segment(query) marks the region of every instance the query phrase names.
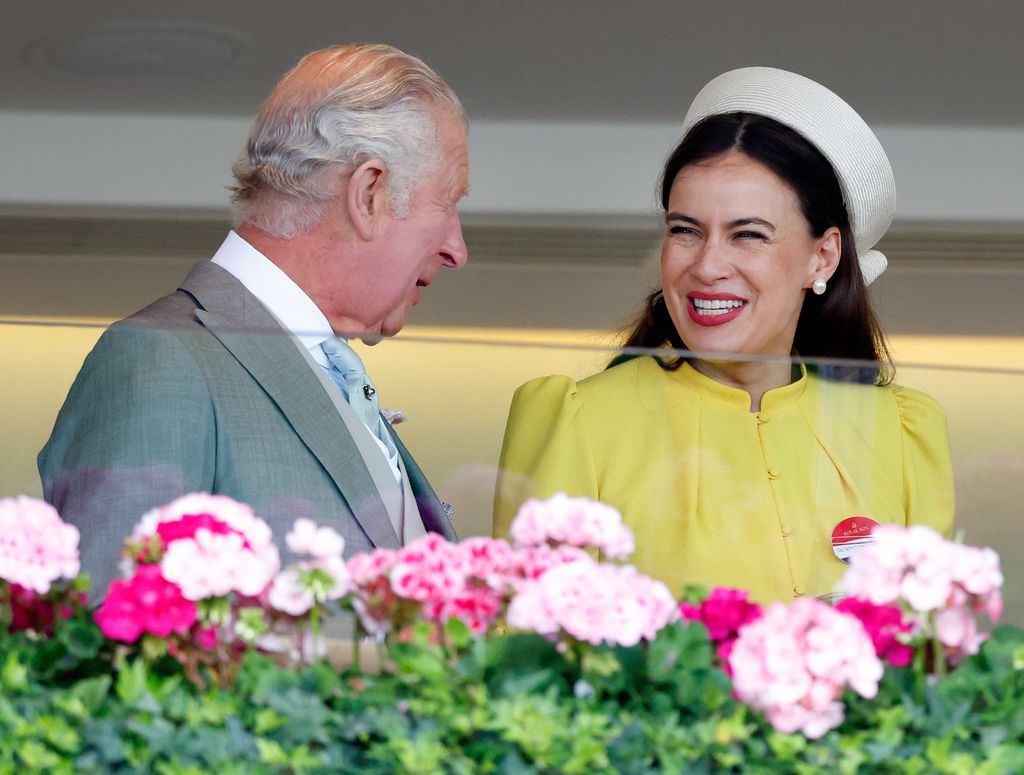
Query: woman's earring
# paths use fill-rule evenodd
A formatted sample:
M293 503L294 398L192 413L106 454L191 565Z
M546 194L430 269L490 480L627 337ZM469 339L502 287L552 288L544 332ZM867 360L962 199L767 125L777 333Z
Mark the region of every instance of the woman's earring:
M814 294L820 296L824 294L827 288L827 284L824 279L818 278L812 284L812 290Z

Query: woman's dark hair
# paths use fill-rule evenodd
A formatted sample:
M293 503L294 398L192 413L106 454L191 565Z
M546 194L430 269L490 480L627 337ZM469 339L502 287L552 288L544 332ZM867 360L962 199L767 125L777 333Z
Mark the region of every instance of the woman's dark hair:
M660 180L660 198L663 209L667 210L670 192L678 173L685 167L737 150L764 165L786 182L795 193L813 237L820 237L831 227L839 228L842 244L840 261L824 295L806 294L795 333L794 348L801 357L847 359L879 362L881 368L865 376L862 369L824 369L825 376L884 384L891 380L891 361L883 333L870 304L857 257L855 245L839 182L830 163L814 146L789 127L769 118L747 113L712 115L693 126L669 157ZM668 345L676 349L686 349L669 315L661 289L651 293L630 329L624 347L658 348ZM682 361L674 361L665 367L677 368Z

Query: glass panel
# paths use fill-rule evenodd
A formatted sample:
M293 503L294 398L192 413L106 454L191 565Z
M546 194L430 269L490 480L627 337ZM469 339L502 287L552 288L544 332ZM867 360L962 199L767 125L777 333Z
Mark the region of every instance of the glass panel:
M785 559L804 594L827 594L842 567L831 554L831 528L847 517L870 516L882 522L902 517L885 511L917 486L914 497L927 504L935 490L919 486L925 471L942 468L913 431L891 429L873 388L850 388L855 400L832 391L798 411L813 415L808 432L820 436L813 457L798 443L773 438L772 398L765 398L767 425L749 412L750 426L733 439L706 436L709 425L679 425L678 412L659 413L653 402L645 434L625 434L598 420L587 426L582 440L609 448L598 459L578 440L550 450L541 469L550 489L562 474L570 490L581 467L597 467L587 475L599 482L598 497L616 493L629 519L647 518L636 504L647 502L650 514L672 515L640 535L639 555L657 556L662 547L685 543L700 563L751 573L771 573ZM356 343L373 378L382 408L402 411L406 418L397 431L439 496L452 505L454 522L460 536L489 534L500 452L512 395L519 385L541 375L563 374L575 381L601 371L616 353L606 336L585 333L410 328L404 335L371 347ZM1024 390L1023 345L1016 339L934 339L895 338L898 384L928 393L947 414L956 493L956 530L968 544L996 547L1005 571L1006 620L1024 625L1024 528L1018 514L1024 499L1024 415L1015 404ZM42 494L35 456L46 441L80 365L104 329L99 323L10 320L0 323L0 350L5 368L0 378L0 402L4 432L0 437L0 495ZM197 469L212 486L260 483L265 502L299 517L309 510L310 485L281 467L284 444L271 441L284 425L264 414L276 400L261 389L237 394L254 422L242 443L225 431L211 442L227 468L231 458L267 461L233 478L204 469L207 450L189 434L208 413L223 411L173 388L166 395L189 408L168 432L189 457L178 470L149 471L163 487ZM271 360L295 345L258 331L233 332ZM928 415L930 404L915 393L904 393L896 408L904 426ZM875 511L819 515L844 487ZM523 420L536 436L563 434L565 414L550 412ZM634 395L602 409L615 421L637 414ZM671 499L681 497L699 511L718 495L731 506L714 514L690 513ZM231 377L209 389L224 390L235 380L251 379L252 364L236 363ZM756 463L748 456L761 438L761 479L736 475ZM147 437L142 421L118 429L118 439ZM760 526L729 519L743 511L763 515ZM139 452L136 463L141 469L169 463ZM665 453L666 438L690 439L674 453ZM165 348L176 339L154 330L151 336ZM133 391L113 390L112 401L130 401ZM106 430L83 420L95 442ZM794 510L794 498L803 498L806 514ZM183 356L172 349L160 354L171 361ZM132 389L160 393L153 384ZM561 396L575 383L565 381Z

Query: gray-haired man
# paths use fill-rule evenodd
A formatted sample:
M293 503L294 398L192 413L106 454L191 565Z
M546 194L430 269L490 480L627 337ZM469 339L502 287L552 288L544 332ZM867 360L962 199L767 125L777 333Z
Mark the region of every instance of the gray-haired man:
M80 529L83 569L94 577L94 591L101 594L116 571L119 546L143 512L192 490L220 493L250 504L281 538L296 517L307 516L342 532L350 553L377 547L396 547L428 530L455 537L449 518L413 459L378 412L373 387L343 336L373 341L401 330L407 313L441 268L461 268L467 257L456 205L467 189L468 160L464 113L452 89L421 61L386 45L335 47L310 54L282 79L257 114L245 152L234 167L236 225L212 260L199 263L176 291L109 329L86 360L38 460L46 499Z

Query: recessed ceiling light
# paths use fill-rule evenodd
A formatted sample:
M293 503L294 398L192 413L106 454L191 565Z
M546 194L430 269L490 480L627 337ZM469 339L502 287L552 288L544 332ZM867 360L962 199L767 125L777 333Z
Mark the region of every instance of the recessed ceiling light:
M154 19L113 21L80 34L53 40L38 41L27 50L29 62L36 68L63 73L114 78L186 78L226 71L237 65L245 49L252 42L244 35L232 30L176 20Z

